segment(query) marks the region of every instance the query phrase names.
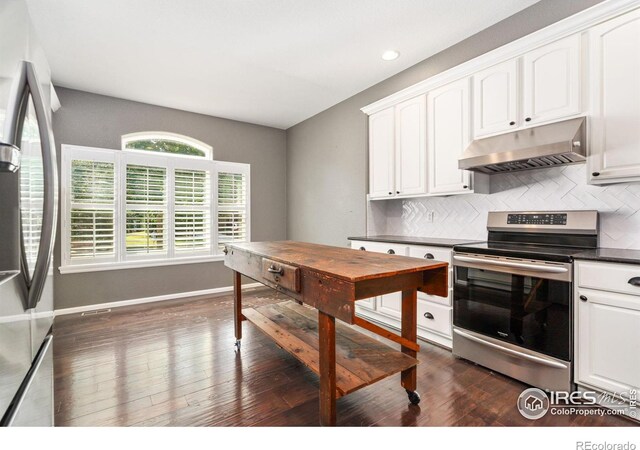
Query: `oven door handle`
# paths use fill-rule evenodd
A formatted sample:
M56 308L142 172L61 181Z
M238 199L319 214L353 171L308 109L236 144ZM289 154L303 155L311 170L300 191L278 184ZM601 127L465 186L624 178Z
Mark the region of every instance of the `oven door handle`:
M453 332L458 335L466 339L468 339L480 344L484 345L505 353L551 367L561 369L565 369L569 368L565 364L544 358L539 357L521 352L508 348L493 343L467 333L454 327Z
M493 265L528 270L534 272L561 273L565 273L569 270L565 267L560 267L525 263L498 261L479 258L456 255L452 258L458 261L482 264Z

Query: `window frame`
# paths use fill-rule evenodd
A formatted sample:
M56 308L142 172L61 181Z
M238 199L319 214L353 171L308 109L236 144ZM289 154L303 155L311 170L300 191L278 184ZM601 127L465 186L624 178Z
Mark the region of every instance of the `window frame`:
M126 134L121 137L121 147L123 151L137 153L141 153L145 155L157 155L200 160L213 160L213 147L203 142L188 136L167 132L151 131L145 132L138 132ZM183 155L175 153L168 153L158 152L150 150L126 148L126 145L131 142L139 141L141 140L167 140L181 143L203 151L206 155L202 157L191 155Z
M215 161L203 158L144 151L115 150L62 144L61 149L61 264L58 270L62 274L126 269L130 268L151 267L218 261L224 260L224 254L218 247L218 172L246 174L247 191L246 204L246 224L247 241L251 241L251 213L250 164ZM110 162L114 162L114 177L115 201L114 210L115 256L82 261L72 260L70 255L71 241L70 215L72 207L71 190L72 160L84 160ZM163 254L126 254L126 168L128 164L161 167L166 168L166 191L167 195L166 214L166 238L167 252ZM175 170L209 171L209 205L207 209L210 215L210 240L208 248L202 250L175 252L175 213L176 209L175 194Z

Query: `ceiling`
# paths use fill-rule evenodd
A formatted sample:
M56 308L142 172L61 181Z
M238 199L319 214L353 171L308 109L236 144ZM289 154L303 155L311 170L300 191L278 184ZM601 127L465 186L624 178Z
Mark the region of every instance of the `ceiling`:
M222 0L27 0L34 24L51 66L54 83L60 86L153 104L285 129L379 82L533 4L534 0ZM389 49L397 50L402 54L396 61L383 61L380 54Z

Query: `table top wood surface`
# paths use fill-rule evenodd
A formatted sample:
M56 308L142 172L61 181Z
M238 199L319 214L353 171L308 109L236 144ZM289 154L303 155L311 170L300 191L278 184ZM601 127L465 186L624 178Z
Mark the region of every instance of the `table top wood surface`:
M227 244L229 250L235 249L248 252L319 273L351 282L355 282L425 271L446 267L449 263L396 255L392 255L310 243L291 241L269 241L234 244Z

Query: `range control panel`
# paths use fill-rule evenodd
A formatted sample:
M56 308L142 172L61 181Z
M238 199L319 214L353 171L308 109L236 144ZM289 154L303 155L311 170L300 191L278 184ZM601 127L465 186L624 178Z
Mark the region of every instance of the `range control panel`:
M507 219L507 224L522 225L567 225L567 213L552 213L550 214L508 214Z

